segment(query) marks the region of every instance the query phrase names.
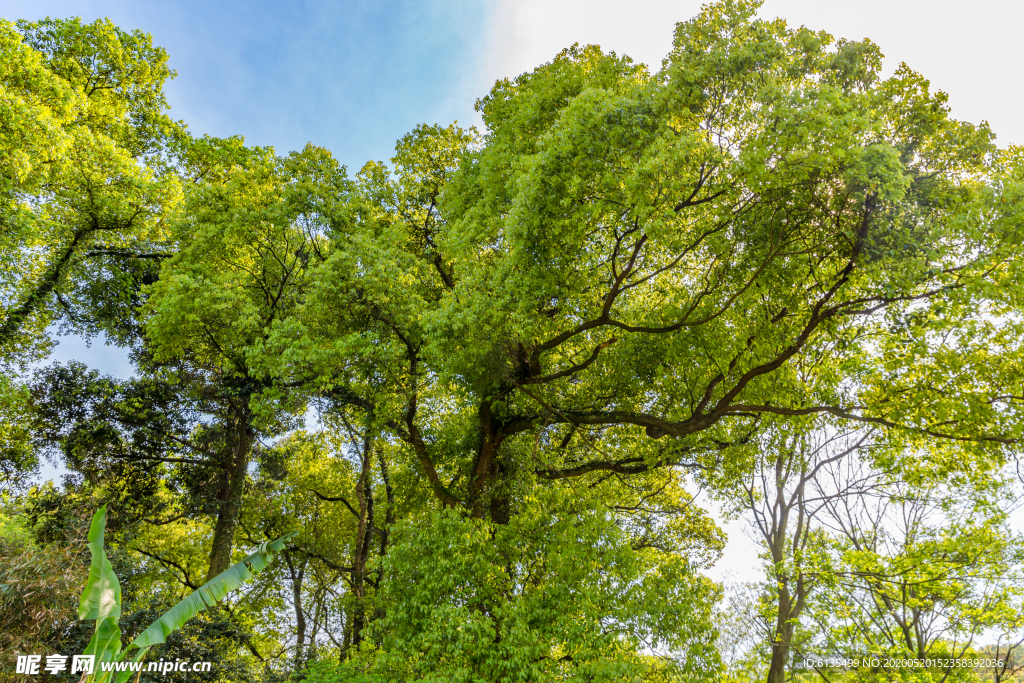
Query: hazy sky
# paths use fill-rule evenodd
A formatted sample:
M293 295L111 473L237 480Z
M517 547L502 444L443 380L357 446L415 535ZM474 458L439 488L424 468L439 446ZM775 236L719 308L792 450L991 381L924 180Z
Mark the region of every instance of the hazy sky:
M152 34L156 43L165 47L179 76L167 87L173 115L186 121L195 133L244 135L251 144L274 145L280 153L303 147L308 140L328 148L353 170L369 159L388 158L395 140L418 123L478 122L472 105L495 80L529 70L572 43L595 43L658 68L671 43L674 24L699 12L699 1L512 0L491 2L429 0L246 2L226 0L148 2L144 0L0 0L0 14L7 19L80 16L87 21L105 15L123 28L137 28ZM1024 95L1016 79L1024 60L1024 3L979 0L969 4L944 0L861 0L855 3L814 0L767 0L760 13L852 39L870 38L882 47L888 72L904 60L949 93L954 115L970 121L989 120L1002 141L1024 142L1024 122L1019 115Z
M328 148L354 171L368 159L388 159L395 140L419 122L477 124L473 104L496 79L516 75L546 61L571 43L595 43L658 68L671 43L674 24L698 13L700 1L511 0L492 2L465 0L391 0L374 2L311 0L286 2L101 0L0 0L0 15L8 19L79 16L88 21L105 15L124 29L142 29L168 50L178 76L167 88L173 116L184 120L195 134L243 135L250 144L272 145L281 153L300 148L309 141ZM904 61L949 94L953 116L972 122L988 120L1001 143L1024 143L1024 93L1018 75L1024 64L1024 1L860 0L856 3L821 0L767 0L760 13L764 18L784 17L793 25L805 25L851 39L870 38L882 48L887 74ZM131 373L122 353L96 344L89 350L78 340L65 338L54 355L59 359L77 358L119 377ZM729 524L730 545L715 574L733 570L740 578L750 576L758 564L752 544L741 542L741 524Z

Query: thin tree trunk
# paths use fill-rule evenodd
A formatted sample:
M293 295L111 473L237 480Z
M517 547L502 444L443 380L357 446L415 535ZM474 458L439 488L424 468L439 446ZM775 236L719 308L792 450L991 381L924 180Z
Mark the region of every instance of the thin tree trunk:
M371 475L372 457L372 440L368 433L364 439L362 451L362 465L361 472L356 488L356 492L359 504L359 515L355 552L352 575L352 580L354 599L352 645L357 647L361 641L366 618L366 568L372 537L374 518Z
M395 508L394 491L390 479L387 463L385 459L383 449L378 452L378 459L381 475L385 490L387 505L385 516L384 524L381 535L379 553L382 559L386 554L390 538L390 530L394 524L395 520L394 510ZM379 565L377 573L377 580L378 586L383 579L383 567Z
M343 613L345 617L345 622L343 632L343 640L339 655L339 663L344 663L348 658L349 651L352 643L351 634L352 636L352 620L351 615L346 608Z
M784 583L779 590L777 620L774 639L771 645L772 655L766 683L785 683L786 677L786 667L789 657L794 627L791 621L792 613L790 595Z
M286 552L285 557L291 577L293 601L296 617L296 648L294 658L294 668L296 672L300 672L305 662L305 654L306 632L307 626L304 611L302 605L302 587L306 565L309 558L303 558L297 569L294 565L290 556Z
M772 655L766 683L785 683L786 679L786 668L790 653L793 628L791 624L786 624L778 629L776 633L776 641L772 643Z

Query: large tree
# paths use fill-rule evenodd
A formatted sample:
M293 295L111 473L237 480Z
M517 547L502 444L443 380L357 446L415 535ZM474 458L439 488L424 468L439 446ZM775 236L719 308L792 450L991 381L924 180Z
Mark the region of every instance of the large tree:
M571 48L532 72L500 83L478 104L487 133L423 125L401 140L390 166L375 162L361 169L355 194L340 204L300 177L287 186L315 210L314 221L239 210L197 213L181 240L194 244L166 263L150 302L149 334L158 354L201 353L229 374L266 388L238 399L244 410L264 410L275 397L320 396L338 411L357 411L377 439L401 445L435 504L493 525L465 553L498 553L511 577L517 563L498 529L536 511L535 491L597 490L625 528L636 513L628 487L658 489L658 470L692 472L707 484L738 466L764 424L825 414L840 428L868 424L890 439L934 446L919 452L939 465L996 460L1019 438L1019 299L1021 174L1017 153L998 149L988 128L955 121L923 77L904 66L882 80L878 48L754 18L757 2L712 5L677 29L674 47L658 74L595 47ZM390 647L417 649L430 632L408 632ZM423 517L431 533L464 534L442 518ZM431 557L428 539L409 544ZM563 647L547 639L545 658ZM412 571L395 556L397 575ZM459 659L474 672L485 665Z
M151 36L140 31L126 32L104 19L85 25L78 19L37 22L0 22L0 136L0 303L0 353L6 363L14 352L27 352L43 339L43 330L65 306L76 281L101 271L111 258L159 256L163 230L162 219L180 195L180 184L167 162L167 153L183 130L167 117L163 85L175 73L166 66L167 51L153 46Z
M208 576L213 577L229 566L246 477L256 440L262 435L278 435L293 427L308 392L295 383L282 383L274 373L262 372L253 365L253 349L265 347L268 336L293 327L293 312L306 298L312 274L331 248L322 235L326 229L339 229L346 224L348 183L343 170L325 151L312 147L284 158L276 158L269 149L242 153L241 163L229 167L218 177L207 180L191 192L172 223L170 241L176 251L163 268L148 300L147 338L153 362L202 377L213 399L222 406L219 417L229 458L218 483L219 512L214 534Z
M161 257L162 219L181 193L177 175L169 164L169 151L185 139L182 127L167 118L163 86L175 74L167 66L167 52L154 46L148 33L123 31L104 19L85 25L79 20L46 20L38 22L0 20L0 368L6 370L0 382L0 409L5 419L0 431L0 475L8 483L36 465L24 428L27 393L10 374L12 368L45 355L50 343L45 328L58 318L65 326L81 330L92 322L73 314L85 299L97 300L115 292L102 282L123 279L126 269L137 274L147 269L141 265Z
M676 46L658 75L595 48L571 49L530 74L499 83L479 105L489 132L480 140L456 129L421 128L402 140L392 170L372 164L360 174L368 215L342 232L329 233L333 245L290 324L271 325L266 339L243 347L257 371L295 381L311 376L354 404L387 400L386 429L407 443L439 501L484 516L512 471L558 480L602 472L628 474L674 465L742 443L766 414L785 417L818 414L901 432L905 438L974 443L981 458L1018 439L1016 279L1019 257L1020 172L1013 154L996 149L989 129L955 121L924 79L905 67L885 81L878 77L880 55L871 43L834 42L828 35L752 19L755 3L716 5L678 28ZM543 465L521 455L540 429L545 444ZM376 386L357 392L352 378L360 372L378 377ZM796 369L812 365L818 368L809 379Z
M313 146L283 158L233 142L183 139L173 170L192 181L168 215L155 268L122 265L76 277L76 306L109 322L136 305L123 334L139 336L137 357L158 377L186 383L210 404L222 451L208 572L227 564L240 532L250 540L308 518L260 507L249 473L259 443L293 429L312 400L346 430L330 491L292 491L279 501L349 503L345 543L296 545L287 555L295 618L294 665L306 655L309 568L317 561L350 579L342 655L389 677L499 680L528 671L534 680L716 677L709 604L716 590L698 571L713 561L722 538L685 489L686 477L710 488L749 474L751 450L816 418L842 433L864 428L941 471L989 471L1019 439L1022 168L1019 151L998 149L988 128L952 120L943 96L905 65L883 80L878 48L755 18L757 2L712 4L677 28L674 47L658 73L592 46L570 48L530 73L499 82L478 105L486 131L422 125L400 140L390 164L371 162L352 181L328 153ZM97 282L131 282L132 294L105 308ZM105 243L85 255L123 260L131 245Z

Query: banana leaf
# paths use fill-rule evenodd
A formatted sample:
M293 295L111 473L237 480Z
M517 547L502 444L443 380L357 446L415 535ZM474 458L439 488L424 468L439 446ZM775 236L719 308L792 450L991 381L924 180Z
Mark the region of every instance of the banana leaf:
M256 573L267 567L272 558L283 550L286 542L295 534L290 533L274 541L262 544L257 551L215 577L192 593L157 619L131 643L128 647L148 648L154 645L165 642L167 636L184 625L186 621L200 612L215 605L229 593L239 587Z
M93 635L83 654L94 655L97 663L117 659L121 650L120 631L118 624L120 618L121 592L118 580L105 554L104 541L106 514L106 505L98 509L93 518L88 536L88 544L91 554L91 565L79 609L79 620L96 620L96 627Z
M78 616L79 620L94 620L101 621L111 617L116 624L120 617L121 592L118 580L105 554L104 545L104 538L106 515L106 505L102 505L94 515L88 536L88 546L91 553L91 564L86 584L83 593Z
M106 510L105 504L94 515L88 536L88 543L92 560L79 611L79 620L96 620L96 629L84 653L96 656L94 673L82 679L95 682L125 683L133 671L105 672L100 670L101 662L122 661L128 656L128 649L122 652L119 625L121 602L121 593L119 583L111 565L105 554L104 541ZM267 566L274 556L283 550L285 542L295 534L290 533L274 541L262 544L255 552L202 586L162 616L128 646L140 648L132 661L141 662L152 645L165 642L166 636L178 629L194 615L216 604L230 592Z
M124 671L117 674L116 678L114 678L113 683L124 683L136 672L130 671ZM136 655L132 661L137 662L141 661L149 651L149 648L142 648Z
M109 617L98 621L93 636L82 654L89 655L94 655L97 662L120 660L119 655L121 651L121 632L117 620Z

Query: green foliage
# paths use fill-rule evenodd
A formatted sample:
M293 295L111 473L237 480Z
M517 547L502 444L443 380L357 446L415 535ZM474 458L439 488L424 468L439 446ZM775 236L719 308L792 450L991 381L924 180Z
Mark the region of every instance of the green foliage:
M31 384L31 432L36 452L61 461L72 473L91 485L103 489L105 500L116 500L119 518L137 519L161 511L161 482L179 486L188 473L170 471L166 457L171 449L189 451L181 447L192 438L202 438L196 427L205 406L190 393L158 376L118 380L87 369L82 363L72 362L65 365L56 364L36 371Z
M294 311L302 305L309 287L311 271L331 252L326 233L343 230L351 212L345 201L350 187L344 172L325 150L310 146L281 160L266 152L255 152L243 165L228 170L221 181L204 184L192 194L172 225L179 252L165 264L159 280L152 286L146 332L156 360L163 361L187 355L196 365L252 381L250 392L273 401L285 400L268 385L272 375L262 371L258 360L263 353L276 351L265 348L269 336L295 336ZM273 411L260 418L270 426L276 421ZM241 357L233 349L248 349Z
M283 157L235 138L192 137L164 116L167 55L145 35L75 20L0 25L1 142L0 361L9 366L44 352L49 321L91 334L102 329L133 352L137 377L119 382L74 364L41 370L26 389L15 380L0 385L0 445L9 487L47 455L77 474L61 489L36 490L23 501L37 544L60 543L80 510L106 502L119 511L107 530L133 566L132 590L152 601L123 616L99 516L89 539L94 556L82 612L98 623L90 649L122 658L119 625L129 623L139 655L161 642L236 587L230 618L211 610L189 627L222 638L232 674L345 681L700 680L762 676L782 682L799 651L968 652L983 629L1020 630L1018 538L1006 527L1003 471L1024 436L1021 414L1024 157L1018 148L998 149L991 130L951 119L946 97L905 64L883 79L879 47L756 18L759 2L727 0L678 25L672 50L657 72L594 46L572 46L531 72L500 81L477 103L486 131L422 124L398 141L391 163L369 162L353 178L327 151L312 145ZM721 591L701 574L716 561L725 540L692 491L757 516L765 543L766 585L737 598L741 621L714 610ZM290 537L242 560L237 548ZM185 598L147 629L142 615ZM864 439L846 453L832 448L839 438Z
M972 657L992 633L1002 634L1018 630L1024 613L1024 581L1020 534L1009 527L1003 508L1008 502L1005 490L992 492L990 485L952 490L940 484L909 491L904 485L894 484L890 496L892 512L874 515L873 523L868 521L868 505L861 503L862 515L854 520L853 532L835 541L837 555L832 570L857 579L826 592L827 612L815 614L819 634L832 641L834 648L868 653L881 657L954 658ZM935 681L946 675L974 680L969 674L936 665L928 673Z
M8 377L0 377L0 493L7 492L23 483L25 475L35 469L38 464L38 458L31 446L31 433L27 426L31 419L31 413L29 405L29 393L26 387Z
M157 619L122 650L119 622L121 614L121 594L120 585L104 549L104 537L106 510L105 505L96 512L91 525L88 538L92 560L82 596L78 614L78 619L95 621L94 634L83 654L95 656L96 665L93 673L86 678L89 682L113 681L121 683L130 677L132 671L114 672L102 671L101 663L127 661L132 649L138 649L131 661L142 661L151 647L165 642L168 635L182 628L189 619L206 609L215 607L225 596L268 565L273 556L283 549L286 537L261 545L258 550L202 586Z
M713 584L696 573L682 558L635 550L625 537L613 513L597 502L551 501L552 493L540 491L508 525L489 525L449 513L439 513L396 529L396 541L383 563L388 579L378 600L384 615L373 627L381 648L376 665L388 679L453 681L556 680L649 680L682 676L687 680L716 680L719 667L709 609L717 598Z
M211 662L210 671L160 672L142 672L139 683L155 683L159 681L187 683L194 681L226 683L244 683L260 679L260 668L238 647L252 636L225 609L216 609L202 612L191 619L180 629L169 634L165 643L153 648L147 656L149 663L158 659L166 661L181 660ZM122 617L121 628L127 639L144 629L164 611L163 607L139 605L130 613Z
M166 209L177 201L181 192L177 176L149 163L165 147L165 138L180 128L165 116L164 82L174 74L166 66L167 52L152 46L150 35L139 32L125 33L105 19L87 25L78 20L46 20L39 22L0 23L0 82L4 131L0 154L0 219L4 227L0 235L2 309L0 325L0 344L6 364L15 356L30 357L45 350L44 327L58 314L60 295L72 293L68 283L84 277L110 257L149 253L164 236L162 222Z

